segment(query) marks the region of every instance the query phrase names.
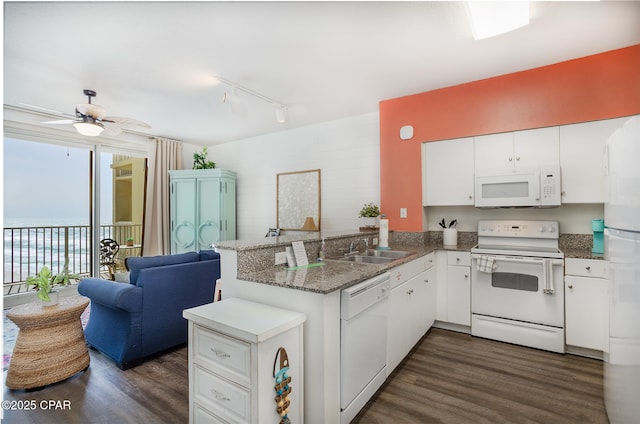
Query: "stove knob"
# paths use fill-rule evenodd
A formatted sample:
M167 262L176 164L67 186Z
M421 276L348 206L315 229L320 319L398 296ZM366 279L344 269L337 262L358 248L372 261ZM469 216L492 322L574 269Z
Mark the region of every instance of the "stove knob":
M545 232L545 228L544 227L540 227L539 230L539 232L544 233Z
M555 232L555 228L553 227L549 227L549 230L547 230L551 233L554 233Z

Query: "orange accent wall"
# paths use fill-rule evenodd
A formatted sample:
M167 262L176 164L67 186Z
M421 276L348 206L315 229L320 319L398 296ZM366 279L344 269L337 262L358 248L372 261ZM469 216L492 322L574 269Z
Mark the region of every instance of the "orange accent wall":
M547 66L380 102L381 210L390 219L390 228L397 231L423 231L423 217L421 175L421 143L431 141L575 123L640 114L640 44L629 47ZM403 125L413 125L414 137L406 141L400 140L399 131ZM399 218L400 207L408 208L408 218Z

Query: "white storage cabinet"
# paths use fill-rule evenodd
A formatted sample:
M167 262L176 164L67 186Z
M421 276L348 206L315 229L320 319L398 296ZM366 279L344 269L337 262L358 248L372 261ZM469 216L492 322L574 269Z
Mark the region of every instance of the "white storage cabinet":
M285 310L236 298L229 299L185 310L182 315L189 320L189 423L278 423L281 416L276 412L274 366L279 348L285 347L289 360L289 370L287 374L292 378L288 417L292 422L300 423L304 422L303 332L304 314Z
M475 170L500 169L511 167L535 167L543 165L560 165L559 148L559 126L550 127L480 136L474 138Z
M423 206L474 205L474 140L472 136L467 138L453 139L426 143L422 143L422 168Z
M617 118L613 119L566 125L560 127L560 156L562 195L562 203L603 203L605 199L604 191L605 171L605 164L604 151L606 142L609 137L616 129L621 127L628 118Z
M566 345L606 352L609 338L609 296L608 261L600 260L565 258L565 317Z
M433 322L435 314L435 299L434 292L435 286L434 275L434 253L430 254L394 268L391 273L391 288L388 305L387 348L387 376L391 373L427 331Z

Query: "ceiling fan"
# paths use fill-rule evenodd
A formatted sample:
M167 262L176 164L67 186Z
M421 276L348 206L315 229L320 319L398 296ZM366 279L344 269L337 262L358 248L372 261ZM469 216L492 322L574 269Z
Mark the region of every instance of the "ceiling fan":
M88 103L84 104L77 104L75 110L75 118L43 122L43 124L72 124L80 134L87 136L110 135L116 135L121 134L123 128L138 128L149 129L152 127L146 123L130 118L106 116L106 111L104 107L91 103L91 99L96 96L96 92L92 90L86 89L82 91L88 98Z

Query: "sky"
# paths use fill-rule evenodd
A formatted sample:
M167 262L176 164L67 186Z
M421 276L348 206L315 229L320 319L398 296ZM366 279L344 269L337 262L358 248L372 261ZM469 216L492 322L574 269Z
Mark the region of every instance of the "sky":
M3 144L3 213L4 227L16 225L89 225L89 150L14 139L4 137ZM101 223L112 223L112 179L110 166L112 154L102 154Z

